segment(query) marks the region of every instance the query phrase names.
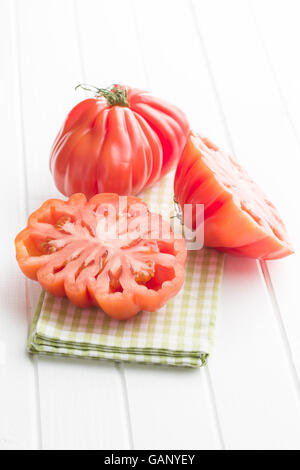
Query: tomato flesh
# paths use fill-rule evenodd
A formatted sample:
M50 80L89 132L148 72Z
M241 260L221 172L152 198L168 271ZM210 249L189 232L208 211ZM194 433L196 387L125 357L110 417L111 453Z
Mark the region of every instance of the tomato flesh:
M44 289L56 296L66 296L75 304L81 307L98 305L109 315L118 319L127 319L142 310L154 311L162 306L179 291L183 284L186 255L185 243L182 237L173 233L169 225L159 215L150 213L145 203L140 199L134 197L120 198L117 194L103 194L95 195L89 202L83 194L74 194L68 201L48 200L35 212L29 218L27 228L16 237L16 256L21 269L31 279L38 280Z
M217 248L222 251L234 254L261 259L274 259L283 257L293 253L286 230L277 210L257 184L250 178L245 170L231 157L222 151L206 138L202 138L199 134L191 132L176 172L174 187L175 197L184 212L184 204L204 204L204 245ZM196 229L195 215L183 219L190 228Z

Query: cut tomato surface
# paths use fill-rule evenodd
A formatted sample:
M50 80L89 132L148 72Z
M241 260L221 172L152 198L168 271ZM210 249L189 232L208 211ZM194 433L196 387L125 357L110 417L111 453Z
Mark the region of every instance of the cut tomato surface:
M198 133L191 132L185 148L176 171L174 186L175 197L183 212L184 222L189 228L197 229L194 205L199 204L204 204L204 244L229 253L260 259L275 259L290 255L293 251L284 225L277 210L257 184L250 178L245 170L232 158L207 139L202 137ZM193 211L184 210L185 204L193 204Z
M149 212L147 206L141 199L133 197L120 197L115 194L104 193L95 196L88 201L83 194L75 194L67 201L52 199L47 201L29 217L27 227L17 235L15 242L17 260L21 269L26 276L39 282L44 289L56 296L66 296L75 304L81 307L93 305L99 306L110 316L119 319L126 319L136 314L141 310L153 311L161 307L181 289L184 279L184 267L186 259L186 249L184 239L178 234L174 234L170 226L160 215Z

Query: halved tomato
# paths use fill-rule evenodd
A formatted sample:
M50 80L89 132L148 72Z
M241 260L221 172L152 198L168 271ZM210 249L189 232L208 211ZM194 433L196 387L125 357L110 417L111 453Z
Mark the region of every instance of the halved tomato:
M261 259L275 259L290 255L293 251L284 225L277 210L258 186L238 163L206 138L202 138L199 134L191 132L177 168L174 185L175 198L180 205L183 212L184 222L189 228L197 229L194 206L198 204L204 204L204 244L232 254ZM184 211L184 204L193 204L193 211Z
M95 196L88 201L84 194L75 194L67 201L52 199L47 201L29 217L27 228L18 234L15 241L17 261L24 274L31 279L38 280L44 289L56 296L66 296L75 304L81 307L98 304L109 316L119 319L129 318L141 310L154 311L163 305L181 289L184 279L184 268L186 257L185 243L181 235L173 233L168 223L164 221L160 215L150 213L145 203L140 199L133 197L120 197L115 194L104 193Z

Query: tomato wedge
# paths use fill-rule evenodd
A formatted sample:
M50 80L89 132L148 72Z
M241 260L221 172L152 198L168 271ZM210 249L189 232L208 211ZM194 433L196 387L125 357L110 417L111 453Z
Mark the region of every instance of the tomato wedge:
M178 234L173 233L168 223L159 215L149 212L146 204L140 199L133 197L120 197L116 194L105 193L96 195L88 201L82 193L72 195L68 201L53 199L47 201L29 217L27 227L17 235L15 242L17 260L21 269L26 276L34 280L38 280L44 289L56 296L66 296L75 304L81 307L93 305L99 306L110 316L119 319L125 319L135 315L141 310L154 311L162 306L181 289L184 279L184 268L186 257L186 249L184 239Z
M284 257L293 253L285 227L276 209L256 183L251 179L243 168L232 158L207 139L202 137L198 133L191 132L176 171L174 186L175 198L180 205L184 215L184 204L193 204L192 215L184 217L184 223L190 228L196 229L195 215L194 204L204 204L204 244L229 253L260 259L275 259Z

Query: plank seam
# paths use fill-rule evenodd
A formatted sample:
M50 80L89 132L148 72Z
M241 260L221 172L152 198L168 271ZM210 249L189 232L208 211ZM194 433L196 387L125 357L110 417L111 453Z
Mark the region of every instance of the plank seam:
M83 50L82 39L79 18L79 13L77 0L73 0L74 17L75 27L75 31L77 38L78 43L79 61L81 68L82 78L85 83L87 79L86 75L86 71L85 67Z
M26 215L28 214L29 208L28 195L27 164L25 142L24 114L23 110L22 87L22 79L20 53L20 44L19 25L16 0L14 0L11 4L13 20L13 32L15 47L15 60L17 75L17 97L20 114L19 121L21 144L21 153L22 157L20 161L21 171L23 177L24 203ZM33 367L33 371L35 414L35 420L37 435L37 449L42 450L42 430L41 419L40 394L38 364L36 360L32 358L31 362ZM28 281L26 278L25 283L26 309L26 314L29 328L31 320L30 290Z
M142 66L142 67L146 81L146 85L149 90L150 87L150 81L146 64L144 57L145 57L145 53L143 49L140 30L139 25L136 8L135 5L135 1L131 0L131 7L134 25L135 25L136 35L138 46L140 58Z
M283 91L278 78L270 55L265 41L261 32L261 28L260 28L252 1L248 0L248 4L250 12L258 38L260 42L266 58L267 63L273 77L277 90L283 110L286 115L287 119L293 133L298 146L300 149L300 138L298 134L297 128L295 125L287 103L285 99Z
M209 399L211 404L214 423L216 429L219 442L221 449L225 449L225 446L217 408L215 396L212 383L208 369L205 374L207 384L209 393ZM146 63L144 59L145 55L144 50L143 52L142 42L139 25L135 4L135 0L131 0L132 10L134 23L136 28L137 41L139 45L139 50L143 69L146 81L147 87L150 88L150 80L147 69Z
M275 316L277 320L282 341L287 356L290 369L298 396L300 402L300 380L297 371L296 364L295 364L292 351L288 337L284 324L277 299L274 287L271 278L267 265L266 261L260 261L259 264L260 269L265 282Z
M298 395L300 401L300 378L298 374L291 347L289 341L288 336L277 299L267 262L261 261L259 263L262 275L264 279L270 299L280 331L281 337L289 362L290 368ZM262 35L260 26L259 26L252 0L248 0L248 5L258 39L261 44L265 57L276 87L283 111L286 116L292 132L295 138L298 147L300 148L300 139L295 126L286 101L270 55L265 41Z
M300 390L299 379L295 366L291 349L289 345L288 337L285 331L284 324L278 303L275 294L267 264L262 267L261 262L258 262L258 266L261 270L263 280L269 296L271 300L271 304L280 330L282 343L288 359L290 370L296 389ZM190 0L191 4L192 12L200 43L202 47L203 54L209 75L212 80L212 86L215 96L216 102L220 111L221 118L223 122L225 132L232 154L235 155L233 141L230 133L229 128L215 81L212 68L207 53L205 44L199 24L197 20L197 13L194 5L194 1Z
M121 384L122 386L124 403L127 432L128 432L129 449L127 450L134 450L134 445L133 432L130 411L129 398L127 384L124 369L124 365L121 363L116 363L116 367L119 373L121 380Z
M131 422L128 393L125 374L122 366L118 364L115 364L119 377L121 385L122 392L122 396L125 409L125 417L128 441L130 446L131 451L134 447L133 436ZM82 40L79 17L79 12L77 0L73 0L73 7L75 28L75 32L78 40L79 62L80 64L82 77L84 82L87 80L84 59Z
M211 83L217 106L222 120L225 133L232 154L234 154L234 148L230 133L228 124L226 118L218 92L211 65L208 56L203 37L199 22L198 22L196 9L193 0L190 0L190 5L191 15L193 19L194 25L198 38L203 57ZM225 449L225 441L221 424L221 422L218 410L217 401L212 380L209 371L208 371L206 376L210 393L210 398L212 405L215 423L217 430L218 435L222 448Z
M194 24L198 37L204 60L211 83L217 106L222 120L225 133L227 140L229 145L230 151L234 156L235 154L233 142L224 110L219 95L213 72L208 55L205 44L202 32L198 21L197 12L194 4L194 0L190 0L191 15L193 19Z
M220 450L226 450L225 442L223 437L222 428L219 416L217 402L214 390L210 372L209 366L206 366L205 371L205 375L210 395L210 399L212 404L213 415L219 441L220 446Z

